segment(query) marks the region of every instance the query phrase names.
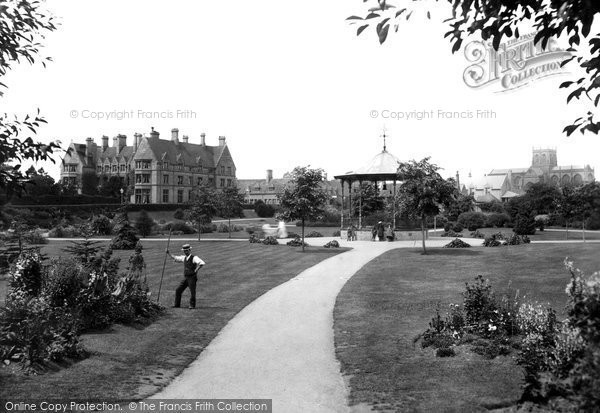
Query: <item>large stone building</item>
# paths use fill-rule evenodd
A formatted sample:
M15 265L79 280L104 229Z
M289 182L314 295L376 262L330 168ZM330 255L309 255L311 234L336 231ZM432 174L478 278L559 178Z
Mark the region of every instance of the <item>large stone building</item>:
M238 179L237 183L240 193L244 195L245 202L251 204L255 203L260 200L267 204L274 205L279 205L278 193L281 193L286 185L290 180L289 174L284 174L283 178L273 178L273 170L267 169L265 178L261 179ZM336 181L328 181L326 176L322 186L331 199L339 196L341 188L340 184Z
M572 186L578 186L595 180L594 169L590 165L580 166L573 165L563 166L558 166L556 149L533 149L531 166L527 168L497 169L492 170L480 180L469 182L462 187L465 192L474 196L477 202L506 201L511 198L525 193L530 186L539 182L548 183L559 187Z
M200 144L190 143L188 136L184 135L180 141L178 129L171 129L171 140L159 139L159 133L153 129L146 137L138 133L134 135L133 146L126 146L126 136L120 135L113 138L113 144L109 147L109 138L103 135L100 147L89 137L85 144L71 143L69 152L62 161L61 179L63 183L75 186L81 192L87 175L93 177L99 183L105 182L111 177L116 176L125 184L133 184L133 191L130 195L130 203L184 203L191 199L195 187L205 182L218 189L236 185L236 168L224 136L219 137L218 146L207 146L205 134L201 134Z

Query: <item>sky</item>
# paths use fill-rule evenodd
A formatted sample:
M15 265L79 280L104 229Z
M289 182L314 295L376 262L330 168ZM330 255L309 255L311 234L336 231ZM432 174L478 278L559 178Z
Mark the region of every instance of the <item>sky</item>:
M59 140L66 146L72 141L83 143L88 136L99 142L102 135L126 134L130 145L135 132L148 133L152 126L168 139L172 127L198 144L204 131L208 144L217 145L219 135L225 135L237 168L237 178L264 178L266 169L272 169L276 178L300 165L323 168L331 176L361 167L382 150L382 130L387 130L387 150L403 161L430 156L445 176L478 177L494 168L529 167L532 147L557 148L559 165L588 164L600 171L600 137L576 133L568 139L561 130L580 113L581 107L566 104L566 93L557 86L570 77L563 75L545 78L511 92L497 93L498 87L469 88L462 78L468 62L462 50L452 55L450 42L442 37L448 27L441 21L448 16L445 5L432 4L432 21L417 13L381 46L371 27L358 38L355 29L345 19L364 10L363 0L341 0L290 2L267 0L192 1L116 0L47 0L47 7L62 21L59 29L48 36L42 54L54 58L50 65L18 66L2 80L9 87L0 103L0 111L19 114L34 113L38 107L48 122L37 134L42 141ZM441 116L448 112L471 113L473 117ZM42 165L57 179L58 166ZM434 114L420 120L415 118L418 112Z

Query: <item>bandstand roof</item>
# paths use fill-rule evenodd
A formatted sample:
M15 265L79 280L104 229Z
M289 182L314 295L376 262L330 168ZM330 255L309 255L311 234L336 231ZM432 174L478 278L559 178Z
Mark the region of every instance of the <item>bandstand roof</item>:
M355 181L389 181L398 179L397 172L400 162L398 158L386 151L385 146L383 151L375 156L371 161L364 166L352 171L340 175L334 176L335 179Z

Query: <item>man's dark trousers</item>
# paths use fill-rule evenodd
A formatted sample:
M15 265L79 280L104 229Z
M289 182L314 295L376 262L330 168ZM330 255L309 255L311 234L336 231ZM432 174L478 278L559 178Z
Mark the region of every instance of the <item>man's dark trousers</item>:
M185 276L185 279L181 281L175 292L176 293L175 300L175 307L180 307L182 294L185 290L185 289L189 287L191 296L190 297L190 307L195 307L196 303L196 291L197 275L193 275L189 276Z

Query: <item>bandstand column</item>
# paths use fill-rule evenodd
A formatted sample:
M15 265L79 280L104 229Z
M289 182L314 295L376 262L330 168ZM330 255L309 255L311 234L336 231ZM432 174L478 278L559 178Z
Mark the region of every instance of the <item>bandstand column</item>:
M344 206L345 202L344 185L344 181L342 178L341 183L341 198L342 196L341 203L341 219L340 238L341 236L341 231L343 230L344 226Z
M396 204L395 205L396 197L396 181L394 178L393 185L393 198L392 203L393 223L393 228L394 232L396 228L396 212L395 208Z
M362 181L359 180L359 218L358 225L359 229L362 229Z

